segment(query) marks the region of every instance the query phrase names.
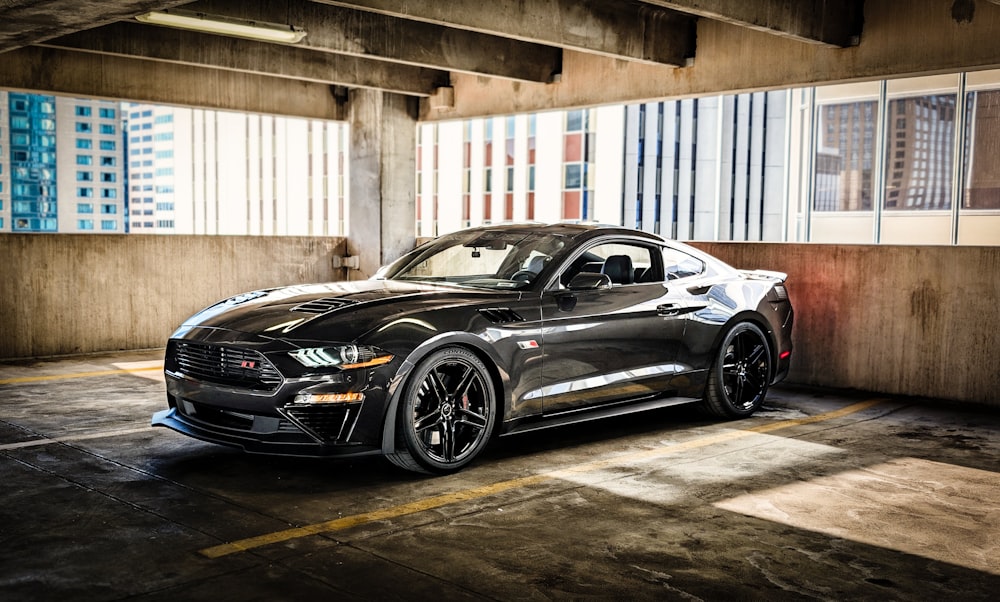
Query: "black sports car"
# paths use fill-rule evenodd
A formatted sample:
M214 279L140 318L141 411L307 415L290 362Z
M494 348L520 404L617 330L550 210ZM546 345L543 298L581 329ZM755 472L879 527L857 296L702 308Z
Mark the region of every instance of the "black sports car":
M380 270L371 280L284 287L241 294L208 307L185 322L169 339L164 360L169 408L154 415L151 422L203 440L240 447L250 452L311 456L381 454L405 469L434 473L456 471L474 459L494 436L695 401L711 414L730 419L749 416L760 407L770 384L784 378L789 368L793 314L781 272L740 271L689 246L643 232L614 227L527 224L482 227L445 235L421 246Z

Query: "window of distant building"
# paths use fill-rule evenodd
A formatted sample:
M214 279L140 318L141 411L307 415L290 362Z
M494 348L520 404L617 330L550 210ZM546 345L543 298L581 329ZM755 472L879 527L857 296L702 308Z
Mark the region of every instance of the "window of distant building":
M586 110L566 111L563 145L564 172L563 177L563 203L562 218L569 220L590 220L593 215L592 205L593 197L589 175L591 171L590 164L593 160L592 128L590 111Z
M933 94L893 99L888 102L888 113L886 139L897 143L891 148L901 148L894 159L888 156L894 151L887 146L886 163L894 166L886 172L884 208L891 211L924 210L948 210L951 206L956 107L955 94Z

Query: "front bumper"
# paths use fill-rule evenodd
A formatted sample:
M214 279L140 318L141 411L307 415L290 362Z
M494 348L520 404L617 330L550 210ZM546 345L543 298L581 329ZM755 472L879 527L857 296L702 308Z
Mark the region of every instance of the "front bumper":
M206 406L201 406L201 411L194 414L185 413L182 408L191 402L183 403L180 407L175 406L154 414L150 425L168 428L185 435L208 442L239 448L247 452L274 455L305 456L317 457L326 456L350 457L377 454L381 452L380 446L350 445L341 445L325 442L308 433L288 418L244 414Z
M168 409L154 414L152 423L201 440L236 447L252 453L304 456L355 456L380 453L385 399L384 376L374 369L360 369L343 373L294 378L281 378L272 390L261 390L210 382L166 368L165 375ZM341 393L361 393L362 400L333 403L298 403L299 395L311 393Z

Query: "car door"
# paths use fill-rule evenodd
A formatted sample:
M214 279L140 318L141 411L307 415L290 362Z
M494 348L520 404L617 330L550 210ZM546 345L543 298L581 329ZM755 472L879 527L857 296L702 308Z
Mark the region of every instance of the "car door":
M684 333L690 295L682 289L670 287L665 280L661 249L653 244L619 240L598 242L567 262L559 277L542 295L543 351L541 388L532 394L542 396L543 414L553 414L621 400L654 397L669 392L670 382L681 368L675 362L679 345Z

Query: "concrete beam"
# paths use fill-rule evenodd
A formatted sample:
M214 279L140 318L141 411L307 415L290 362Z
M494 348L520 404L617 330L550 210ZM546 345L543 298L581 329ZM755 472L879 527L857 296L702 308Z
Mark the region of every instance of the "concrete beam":
M229 37L202 34L174 29L144 26L133 22L122 22L50 40L40 45L91 52L276 76L342 86L382 89L409 95L430 96L436 88L449 85L449 72L343 55L320 52L294 46L285 46Z
M527 4L522 0L454 0L447 2L413 2L409 0L315 0L327 4L348 7L416 21L492 34L616 58L677 66L685 66L695 53L695 20L687 15L630 2L552 0Z
M705 18L729 23L803 41L839 47L855 46L859 43L864 21L864 0L810 0L789 2L785 0L757 0L750 2L743 0L644 0L646 3Z
M0 52L15 49L74 32L107 24L155 9L167 8L186 3L183 0L117 0L113 2L77 2L68 10L65 0L30 0L16 1L0 1Z
M185 6L189 10L246 19L284 23L304 28L308 35L299 45L311 49L438 69L532 82L550 82L561 69L561 51L557 48L426 23L419 23L378 14L300 0L246 3L238 0L206 0Z
M681 98L724 93L734 93L871 80L1000 68L1000 55L997 34L1000 29L1000 7L980 2L972 19L955 17L937 0L911 0L903 12L894 0L865 0L865 32L858 47L842 48L811 44L707 18L698 20L698 54L696 63L685 70L618 60L565 50L562 76L558 84L543 86L531 84L514 85L499 80L452 74L455 104L447 110L436 110L427 102L420 103L422 121L454 119Z
M328 85L236 72L50 48L27 47L3 53L0 63L0 87L47 93L178 105L334 120L343 120L343 110Z
M416 164L416 99L370 90L351 90L347 109L349 113L351 170L348 212L348 254L360 257L360 278L370 277L381 266L394 260L415 246L414 217L416 213L416 200L413 182Z

